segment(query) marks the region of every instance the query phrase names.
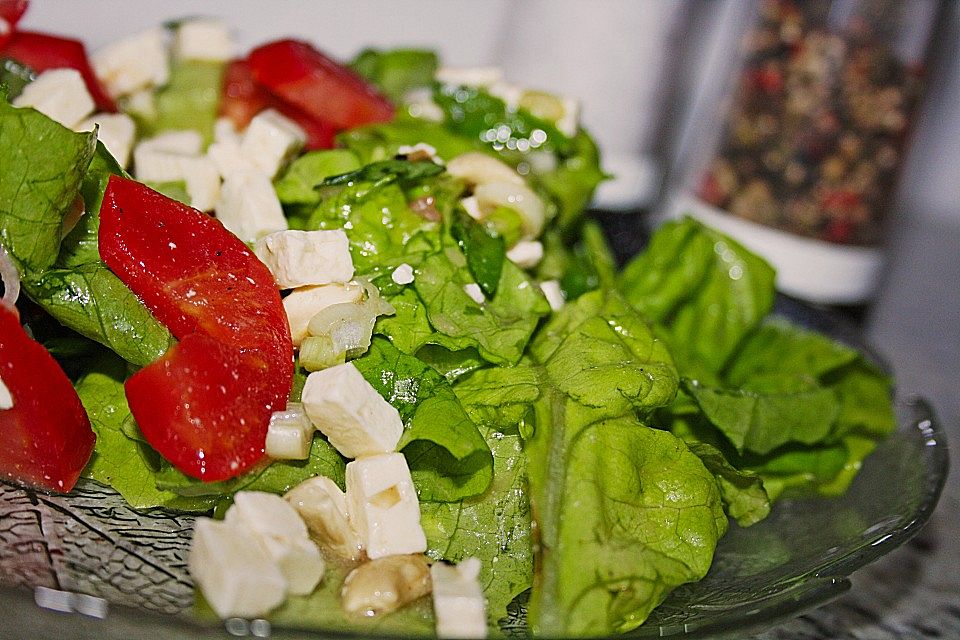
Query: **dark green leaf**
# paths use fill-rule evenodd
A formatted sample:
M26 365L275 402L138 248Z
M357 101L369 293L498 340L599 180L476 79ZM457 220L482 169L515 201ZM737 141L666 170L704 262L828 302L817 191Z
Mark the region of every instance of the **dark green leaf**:
M503 237L488 232L485 226L477 223L470 219L461 219L454 223L453 234L466 258L468 269L474 280L481 288L486 296L491 297L495 295L506 257L506 247Z
M369 48L362 50L350 65L354 70L376 86L391 99L398 102L412 90L431 86L438 66L437 54L431 50L413 49L378 50Z

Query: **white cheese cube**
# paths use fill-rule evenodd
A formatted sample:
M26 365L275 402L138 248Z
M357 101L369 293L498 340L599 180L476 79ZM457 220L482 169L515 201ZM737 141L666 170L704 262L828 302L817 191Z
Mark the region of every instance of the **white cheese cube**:
M479 221L483 219L484 215L483 211L481 209L479 201L473 196L469 196L461 199L460 204L469 216L474 219Z
M94 111L95 105L79 72L73 69L59 68L43 72L32 82L25 86L20 95L12 101L15 107L31 107L71 130Z
M202 135L198 131L192 130L169 130L152 137L141 141L137 148L143 148L190 156L196 156L200 154L203 143Z
M129 115L122 113L113 114L109 113L97 113L81 122L73 128L77 131L92 131L96 126L98 139L122 167L126 167L130 159L130 155L136 132L136 127L134 121Z
M441 638L483 638L487 636L486 605L479 579L480 561L475 558L467 558L455 566L440 562L431 565L432 589L437 636Z
M403 431L403 424L398 412L371 386L353 364L349 362L309 374L303 390L301 400L308 416L336 449L348 459L394 451Z
M208 145L206 156L213 161L221 177L225 178L229 176L257 170L241 156L239 137L232 139L228 137L223 138Z
M191 200L191 206L202 211L209 211L213 210L219 198L221 181L219 173L214 163L210 158L203 156L199 157L189 157L181 159L181 168L186 186L186 190Z
M0 378L0 410L4 410L11 409L14 405L12 395L8 387L3 382Z
M502 80L503 75L501 69L494 67L454 67L446 66L438 69L435 75L436 80L445 84L483 87L492 85Z
M305 459L309 457L313 436L315 429L299 403L291 403L285 410L272 412L266 437L265 448L266 455L275 459Z
M140 144L134 150L133 156L134 160L133 173L138 180L146 182L171 182L184 180L184 169L182 161L187 157L181 154L152 148L148 145Z
M227 61L234 57L237 49L229 30L221 21L209 19L195 19L186 21L180 24L176 31L172 48L174 55L180 59L187 59L217 61Z
M316 476L301 483L286 493L284 497L297 511L307 525L312 537L325 547L344 558L351 560L359 560L362 554L363 546L358 534L349 520L346 495L331 479L323 476Z
M246 242L255 242L258 238L273 232L287 229L287 222L270 179L264 174L254 171L243 171L227 176L221 187L220 198L215 208L217 217L225 227Z
M353 277L354 267L350 253L348 239L343 229L310 231L290 230L273 233L259 239L255 247L255 254L270 268L280 289L287 289L310 285L318 285L347 282Z
M303 287L295 289L282 299L290 327L293 344L298 347L307 336L309 323L312 318L322 310L334 304L353 303L359 302L363 295L363 288L355 283L338 284Z
M396 284L403 285L411 284L414 280L414 271L412 266L406 263L403 263L396 268L391 274L391 278Z
M306 134L301 127L275 110L267 109L255 115L244 132L240 145L240 154L249 163L272 179L284 164L302 148L306 140Z
M95 73L109 94L115 98L132 94L139 90L165 84L169 75L169 63L165 29L157 27L113 43L95 52L90 59Z
M156 102L154 92L152 88L146 88L135 92L127 96L123 104L123 108L125 112L140 116L147 120L151 120L156 117Z
M478 304L483 304L486 300L482 290L478 284L474 283L469 283L463 286L463 290L472 300Z
M346 468L347 506L350 519L357 531L369 558L374 559L392 555L418 553L426 550L426 538L420 523L419 504L406 460L401 453L389 453L364 457L348 463Z
M294 508L281 497L271 493L252 491L241 491L234 495L234 503L227 511L224 521L239 528L249 530L257 537L277 566L287 582L287 588L290 593L304 595L312 592L322 577L325 567L318 548L310 539L305 523Z
M214 124L214 141L217 142L227 140L233 141L239 143L240 139L240 135L234 123L230 118L224 117L218 117Z
M537 266L543 258L544 254L543 244L538 241L522 240L514 245L511 249L506 252L506 257L516 265L522 269L531 269Z
M559 281L555 280L547 280L540 283L540 288L547 300L550 306L553 311L559 311L565 304L565 299Z
M226 522L203 518L197 518L195 525L188 565L190 574L215 612L222 618L237 616L248 618L262 617L283 602L287 586L285 579L264 547L251 532Z

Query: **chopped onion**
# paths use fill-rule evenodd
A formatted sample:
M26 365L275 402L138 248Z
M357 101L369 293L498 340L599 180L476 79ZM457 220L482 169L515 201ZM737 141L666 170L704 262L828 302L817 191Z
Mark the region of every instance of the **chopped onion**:
M18 271L4 247L0 244L0 279L3 285L3 295L0 299L0 303L13 307L18 299L20 288L20 279Z

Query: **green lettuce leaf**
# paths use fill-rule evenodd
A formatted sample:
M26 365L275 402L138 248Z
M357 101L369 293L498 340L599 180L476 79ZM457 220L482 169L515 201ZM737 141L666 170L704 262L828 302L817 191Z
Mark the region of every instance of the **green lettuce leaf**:
M311 151L294 160L289 167L275 183L275 189L280 202L285 205L318 205L322 197L317 188L324 180L332 176L344 174L359 169L360 165L356 155L346 149L333 149Z
M735 519L740 526L745 527L756 523L766 518L770 511L771 505L770 499L764 487L764 483L761 477L752 472L735 468L718 448L701 442L689 442L687 448L701 459L704 465L716 478L727 514Z
M166 130L180 130L191 129L199 131L207 144L213 139L213 130L219 107L225 64L221 62L200 60L178 60L171 65L168 82L155 93L155 116L141 122L144 134L153 135Z
M369 48L362 50L350 64L351 68L372 83L391 99L398 102L413 89L430 87L439 64L437 54L431 50L415 49L403 49L381 50Z

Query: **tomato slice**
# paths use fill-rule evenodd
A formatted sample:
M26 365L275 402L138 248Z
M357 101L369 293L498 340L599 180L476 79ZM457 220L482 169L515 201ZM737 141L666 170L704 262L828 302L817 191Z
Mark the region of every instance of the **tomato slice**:
M37 73L50 69L66 67L76 69L82 76L89 92L100 111L117 112L116 104L103 88L93 71L88 58L85 47L80 41L48 34L24 31L16 31L0 49L0 56L12 58L28 66Z
M13 34L19 21L27 9L28 4L28 0L0 0L0 45L6 42Z
M248 58L253 78L280 98L298 107L319 121L328 123L339 130L375 122L390 121L394 115L394 106L360 76L336 62L306 42L288 39L272 42L253 50Z
M179 350L174 350L136 375L159 386L135 384L127 389L132 413L141 426L149 442L165 457L184 472L211 481L236 476L261 458L270 412L285 407L293 380L293 349L287 320L272 273L243 243L212 217L160 194L133 180L111 175L100 211L99 247L102 259L174 335L183 341ZM241 393L211 395L207 401L198 402L198 388L219 377L207 356L202 358L201 349L182 345L197 334L209 339L205 344L218 344L217 357L230 364L231 377L237 376L227 388ZM178 412L155 406L154 400L169 405L178 399L181 405L191 405ZM256 451L256 456L238 453ZM178 376L163 372L179 371ZM131 388L141 391L131 395Z
M0 410L0 474L17 482L56 492L66 492L72 489L93 451L95 436L86 413L69 379L46 349L28 336L21 326L16 311L8 305L0 303L0 380L12 400L12 407Z
M307 133L306 148L310 150L333 148L335 131L333 126L325 122L317 120L299 108L280 99L254 80L247 60L234 60L227 66L220 105L220 114L231 119L237 128L244 128L256 114L267 108L274 108L298 124Z

